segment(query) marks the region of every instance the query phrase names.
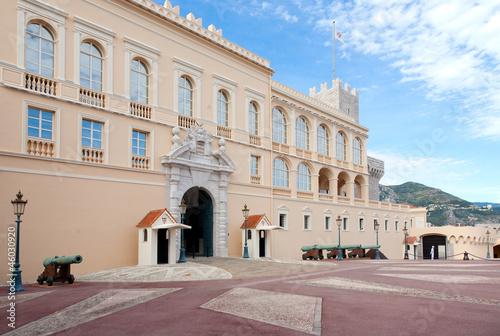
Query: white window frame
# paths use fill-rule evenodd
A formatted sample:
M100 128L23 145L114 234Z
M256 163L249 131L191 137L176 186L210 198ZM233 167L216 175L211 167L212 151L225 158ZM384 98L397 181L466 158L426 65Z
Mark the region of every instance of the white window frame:
M312 185L312 176L310 167L306 164L302 162L297 166L297 171L296 186L297 190L304 191L311 191ZM300 168L303 166L307 169L307 173L300 172Z
M358 219L358 227L359 231L363 232L366 231L366 226L365 217L363 216L359 216Z
M60 157L60 135L59 128L61 115L60 108L44 104L37 102L27 100L23 100L23 117L22 136L23 140L22 145L22 152L26 153L27 149L26 147L28 136L28 108L33 108L48 111L54 114L53 122L52 139L55 145L55 157Z
M384 231L386 232L390 232L390 219L388 217L384 217Z
M135 124L130 124L129 127L129 159L128 157L129 166L132 166L132 144L133 136L132 138L133 131L136 131L146 133L146 155L149 159L150 164L149 170L153 169L155 161L154 160L155 156L153 152L155 147L154 140L154 129L148 128Z
M302 227L303 231L312 231L312 222L313 224L312 217L312 211L310 208L306 207L302 212ZM307 229L306 227L306 222L308 225Z
M226 127L232 128L236 127L236 89L238 85L237 82L222 76L218 74L213 74L213 105L213 120L217 125L218 117L218 91L225 91L228 97L228 122Z
M266 95L254 89L249 87L245 87L245 104L247 112L245 120L245 129L251 134L259 136L265 135L262 133L265 129L264 120L264 111L265 101ZM258 126L256 134L250 132L249 125L250 120L249 119L249 105L252 101L257 107L257 116L258 120L257 125Z
M193 118L201 118L201 96L202 74L205 70L203 68L191 63L176 57L173 58L174 70L174 110L179 113L179 81L182 76L185 76L190 79L193 86Z
M25 54L26 48L25 37L27 24L36 21L39 23L43 22L50 26L56 33L54 37L54 79L65 80L65 47L60 45L59 41L65 41L66 18L70 15L62 10L39 1L21 0L17 0L17 38L22 40L17 43L17 64L20 69L25 69Z
M352 150L353 154L353 163L357 165L363 165L363 145L362 141L359 137L355 137L353 140L353 146ZM356 142L359 146L359 148L357 147L356 146Z
M284 205L283 205L278 208L278 225L282 227L284 230L288 230L288 222L289 208ZM284 226L281 226L281 218L282 214L284 217Z
M310 128L309 124L307 120L304 116L300 116L296 118L295 123L295 144L297 148L304 150L309 150L310 148ZM304 129L300 128L299 127L299 121L303 122Z
M288 144L289 139L287 119L287 116L283 108L277 106L272 108L271 115L271 134L272 132L271 137L273 142L276 142L282 144ZM274 123L275 125L274 116L274 110L276 109L283 116L284 122L277 122L282 128L283 126L282 138L284 138L279 140L275 140L274 133L275 135L274 129L275 131Z
M131 76L130 78L132 60L137 59L144 61L148 69L148 105L154 106L158 106L158 78L159 76L158 71L159 57L162 52L157 49L149 46L126 36L124 37L125 47L125 85L126 95L128 99L131 99Z
M324 231L331 231L333 230L332 223L332 217L331 213L329 213L324 215Z
M284 159L280 157L277 157L273 159L272 168L272 184L274 187L283 188L290 188L290 169L287 163ZM286 180L285 178L286 185L284 186L279 185L275 184L274 171L275 169L286 174ZM287 169L275 168L274 164L277 159L281 160L284 164L286 168Z
M78 120L79 124L78 129L78 160L81 160L81 154L83 146L82 145L82 128L84 119L102 123L103 125L102 132L104 133L102 137L102 146L101 150L104 150L103 164L107 164L109 161L109 151L110 153L109 146L109 121L108 119L93 115L79 112Z
M338 131L336 135L336 158L343 161L347 161L347 140L348 142L347 136L344 132L340 131ZM339 143L339 135L341 135L343 139L343 143ZM343 156L341 157L338 156Z
M103 75L102 92L113 93L113 61L114 45L113 40L116 35L113 31L79 17L75 15L74 20L74 65L75 83L80 86L80 52L81 44L85 41L96 41L106 50L101 50L103 58Z
M343 232L347 232L350 231L349 215L342 215L342 230Z
M254 153L250 153L250 180L252 179L252 175L259 176L261 180L260 179L260 184L263 184L263 180L262 182L263 177L262 172L261 174L262 168L262 161L263 159L261 155L259 154ZM252 159L254 156L257 160L257 174L252 174Z
M326 156L330 156L330 142L328 129L326 125L324 124L320 124L317 128L317 150L316 150L318 154ZM326 147L324 152L320 151L320 149L324 149L320 146L320 139L323 141ZM321 136L319 129L323 128L325 132L326 136L325 138L322 133Z

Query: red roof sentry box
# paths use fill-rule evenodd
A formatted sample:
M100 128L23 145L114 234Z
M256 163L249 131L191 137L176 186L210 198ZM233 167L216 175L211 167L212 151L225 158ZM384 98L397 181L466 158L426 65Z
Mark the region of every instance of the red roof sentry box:
M141 221L136 227L141 228L151 227L155 228L179 228L190 229L190 226L178 223L168 210L165 208L163 209L153 210L148 213Z
M256 215L252 215L248 217L247 222L247 229L272 230L277 229L283 229L282 227L278 226L273 226L265 214L258 214ZM239 227L242 229L246 228L245 227L245 223L243 220L243 224Z

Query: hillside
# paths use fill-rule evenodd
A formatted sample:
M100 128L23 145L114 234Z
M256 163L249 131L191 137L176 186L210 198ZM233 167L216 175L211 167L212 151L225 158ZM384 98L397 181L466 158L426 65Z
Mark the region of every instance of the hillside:
M497 211L498 207L489 209L484 206L479 206L438 189L430 187L414 182L408 182L401 185L391 186L380 185L380 200L395 203L403 203L415 206L427 208L428 212L427 221L431 223L435 226L452 225L472 225L478 223L500 223L500 215Z

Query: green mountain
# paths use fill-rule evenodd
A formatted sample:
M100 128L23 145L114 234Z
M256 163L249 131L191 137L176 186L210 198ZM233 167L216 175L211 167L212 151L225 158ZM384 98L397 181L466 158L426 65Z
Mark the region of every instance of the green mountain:
M385 202L409 204L409 205L428 208L427 221L435 226L452 225L471 225L479 223L500 223L500 215L495 208L490 209L478 206L472 203L438 189L430 187L414 182L409 182L399 185L389 186L380 185L380 200Z

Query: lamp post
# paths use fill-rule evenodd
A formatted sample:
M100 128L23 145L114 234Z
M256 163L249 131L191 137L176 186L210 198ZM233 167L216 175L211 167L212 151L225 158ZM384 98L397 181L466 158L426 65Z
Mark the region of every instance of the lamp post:
M376 231L376 236L377 238L376 243L377 247L375 259L380 259L379 249L378 245L379 247L378 236L380 223L379 225L378 220L375 220L374 226Z
M490 259L489 243L489 239L490 233L488 229L486 233L487 241L487 254L486 258L489 259Z
M184 228L182 228L181 231L181 245L180 252L179 263L186 263L185 253L184 238ZM181 224L184 224L185 218L185 214L188 206L185 202L183 198L179 208L181 216Z
M338 249L337 260L343 260L341 246L341 242L340 238L341 232L342 219L339 215L336 221L338 227L339 235L339 240Z
M406 226L405 226L403 230L405 237L405 248L404 259L407 260L409 259L408 250L408 230Z
M22 222L20 218L22 214L23 216L27 200L22 200L23 194L19 191L16 196L17 198L11 202L14 208L14 213L17 217L16 224L17 222L16 239L15 262L14 266L15 270L12 273L14 280L15 285L14 286L16 292L24 291L22 284L20 267L19 258L19 249L20 223Z
M249 215L249 211L250 211L247 207L246 203L243 208L242 211L245 221L245 242L244 249L243 258L249 258L248 248L247 241L248 234L247 229L247 220Z

